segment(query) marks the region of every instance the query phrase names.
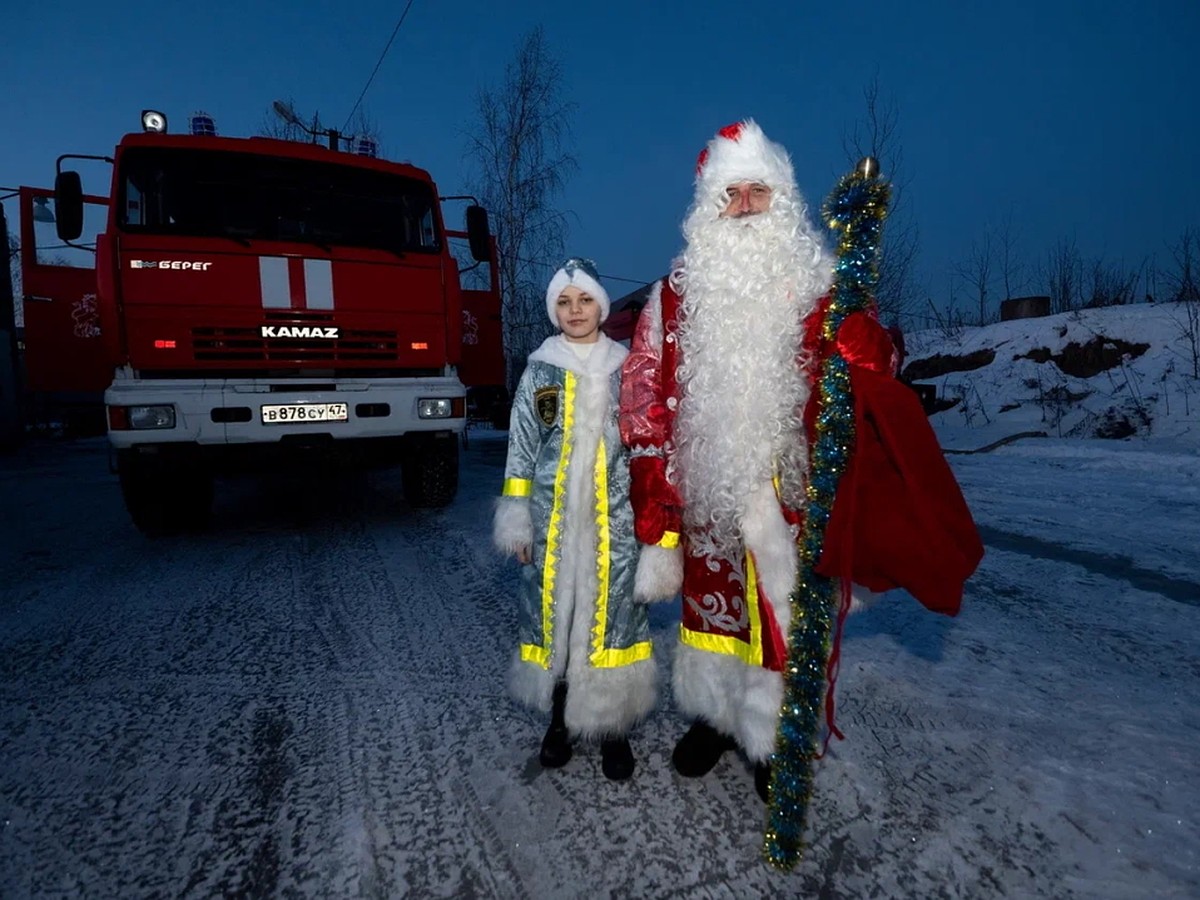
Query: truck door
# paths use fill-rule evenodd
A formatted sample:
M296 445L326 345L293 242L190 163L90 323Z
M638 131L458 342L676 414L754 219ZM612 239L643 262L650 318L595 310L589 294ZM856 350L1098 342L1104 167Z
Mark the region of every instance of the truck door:
M57 421L72 425L75 431L103 432L103 393L113 379L114 364L102 338L97 299L95 238L107 224L107 198L85 195L84 235L70 246L58 240L53 224L54 198L51 190L21 187L20 194L22 299L24 319L23 361L25 390L34 420Z

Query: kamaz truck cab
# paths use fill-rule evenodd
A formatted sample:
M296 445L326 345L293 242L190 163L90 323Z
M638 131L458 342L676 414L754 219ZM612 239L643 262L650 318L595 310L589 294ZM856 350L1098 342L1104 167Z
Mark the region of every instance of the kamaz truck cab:
M449 238L467 239L473 259L490 267L490 288L471 297L499 314L496 252L482 207L468 206L466 232L447 231L436 186L427 172L417 167L295 141L167 133L165 117L147 110L143 133L127 134L114 150L106 229L96 237L95 301L97 333L113 377L103 397L124 500L137 526L154 534L202 523L211 508L214 473L282 462L305 464L335 454L368 463L399 463L406 499L416 506L440 506L451 502L457 489L459 436L465 423L465 387L458 374L463 355L463 290ZM84 200L80 175L62 167L70 155L59 158L54 197L58 236L67 242L79 239ZM478 348L489 359L503 359L498 346Z

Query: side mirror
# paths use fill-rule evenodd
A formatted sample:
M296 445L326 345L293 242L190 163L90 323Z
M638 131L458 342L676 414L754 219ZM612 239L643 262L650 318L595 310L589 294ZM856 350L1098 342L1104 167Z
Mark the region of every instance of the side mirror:
M61 171L56 175L54 192L56 229L59 238L64 241L73 241L81 236L83 228L83 195L80 175L74 171Z
M466 227L471 255L478 262L489 261L491 257L490 234L487 212L485 208L474 204L467 207L466 212Z

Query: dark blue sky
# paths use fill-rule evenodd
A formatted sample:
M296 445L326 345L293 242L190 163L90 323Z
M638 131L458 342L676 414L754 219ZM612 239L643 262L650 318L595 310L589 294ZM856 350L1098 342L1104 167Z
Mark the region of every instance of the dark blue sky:
M1200 228L1200 66L1200 4L1194 0L1110 0L819 4L750 0L724 3L630 2L579 3L416 0L363 104L381 132L386 155L428 168L445 194L463 191L470 172L462 151L478 85L499 80L520 36L539 23L564 64L564 93L578 105L572 137L579 166L560 202L574 214L569 252L593 256L605 274L646 281L663 272L680 245L679 224L689 200L695 155L716 128L749 114L791 151L802 189L815 209L846 166L843 137L864 114L863 88L877 74L883 94L896 102L911 214L920 228L920 279L940 305L950 292L950 270L984 234L1010 218L1019 254L1032 264L1060 239L1074 239L1081 254L1136 265L1151 255L1163 266L1184 227ZM0 145L0 184L49 184L58 153L107 153L145 107L162 108L178 128L198 108L210 112L226 136L256 132L272 99L291 96L300 112L319 111L329 125L343 123L404 7L404 0L141 2L98 3L64 0L25 5L5 16L0 64L0 117L7 135ZM84 186L104 192L108 173L95 166ZM635 285L609 282L614 297Z

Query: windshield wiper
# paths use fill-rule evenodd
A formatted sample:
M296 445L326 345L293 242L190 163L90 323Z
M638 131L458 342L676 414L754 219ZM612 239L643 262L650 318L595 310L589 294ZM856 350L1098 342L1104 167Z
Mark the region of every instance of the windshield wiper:
M245 237L226 230L222 232L220 236L233 241L242 247L249 248L251 245L250 241Z
M292 240L301 243L309 244L317 247L332 255L333 251L333 247L321 239L315 236L300 234L282 240Z

